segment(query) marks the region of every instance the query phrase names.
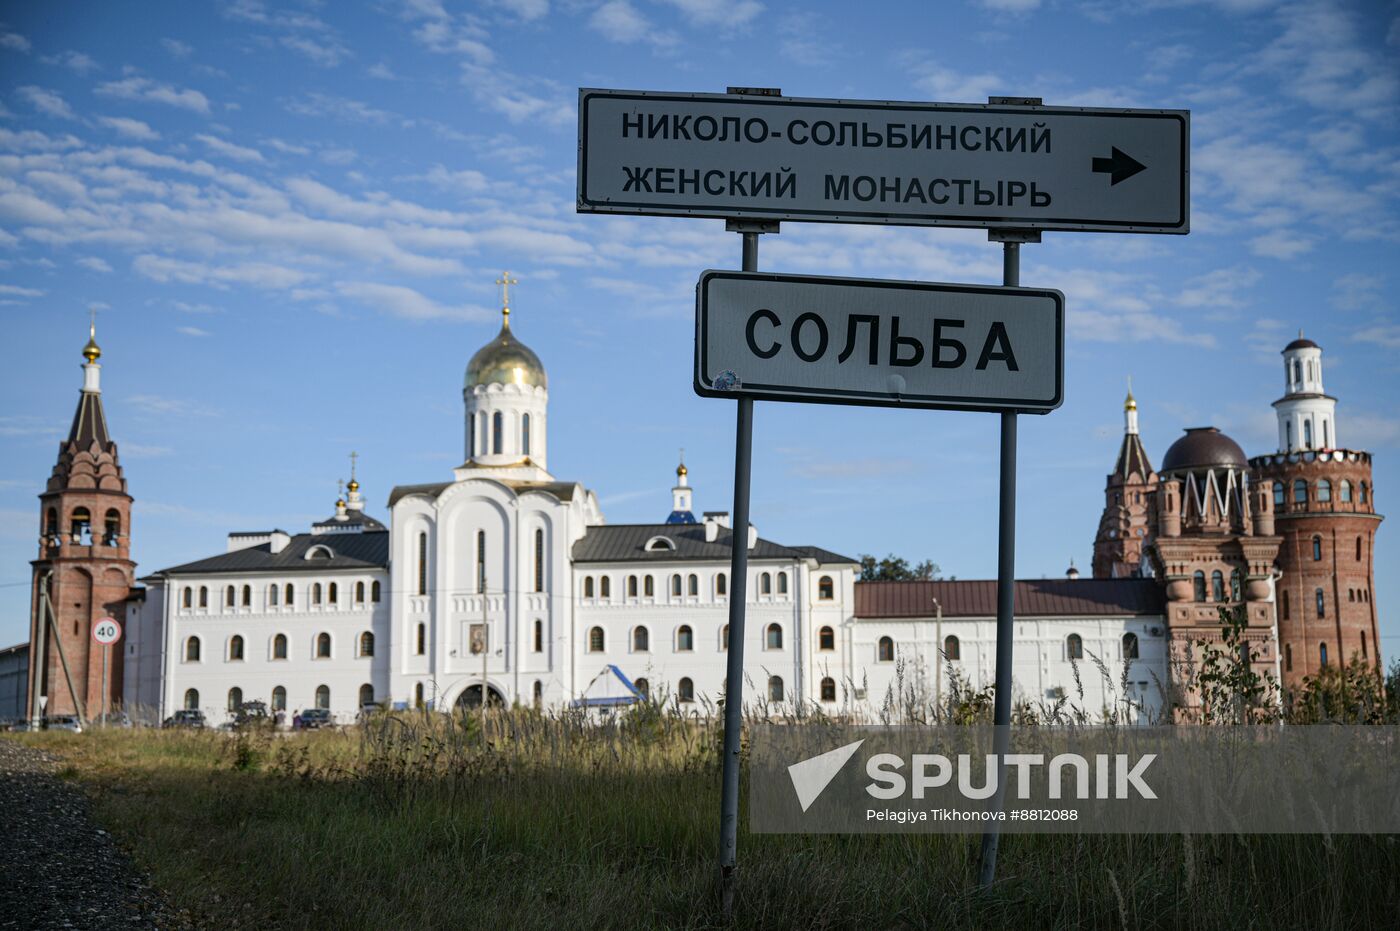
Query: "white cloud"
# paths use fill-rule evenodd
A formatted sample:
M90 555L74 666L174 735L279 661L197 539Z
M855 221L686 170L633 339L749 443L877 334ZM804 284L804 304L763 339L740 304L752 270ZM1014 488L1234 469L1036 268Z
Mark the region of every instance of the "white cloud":
M439 163L420 178L442 189L456 192L476 194L486 191L489 185L485 174L473 169L451 171Z
M707 26L738 27L747 24L763 11L763 5L755 0L663 0L661 1L680 10L688 21L694 26Z
M627 0L609 0L595 10L589 21L590 27L608 40L619 43L628 44L645 40L650 41L660 34L656 27Z
M284 289L305 281L309 276L302 271L266 263L247 263L229 266L215 266L200 262L190 262L144 253L134 259L132 265L134 271L157 282L208 285L219 287L238 284L268 289Z
M161 39L161 43L168 53L176 58L183 59L190 57L194 51L193 47L189 44L180 40L166 37Z
M298 115L311 116L331 117L349 122L383 124L395 118L393 113L370 106L360 101L317 92L311 92L300 98L286 101L284 105L288 111Z
M1279 230L1255 238L1249 241L1250 250L1257 255L1284 260L1293 259L1312 250L1315 244L1312 238L1286 230Z
M1025 13L1039 9L1042 0L978 0L979 4L990 11L1014 13Z
M77 264L90 270L105 273L109 273L113 271L112 267L103 259L96 257L84 257L77 260Z
M0 32L0 48L21 52L27 52L31 49L31 44L29 40L23 36L16 33L6 32Z
M58 92L45 89L31 85L17 88L17 93L32 106L39 111L54 117L68 120L77 119L71 108Z
M1246 70L1268 72L1281 80L1284 90L1326 113L1342 109L1370 119L1392 120L1400 93L1400 76L1390 61L1373 53L1362 44L1355 13L1348 6L1325 0L1285 4L1279 8L1277 18L1283 28L1282 34L1254 57Z
M4 284L0 284L0 295L4 295L14 297L40 297L46 293L41 290L20 286Z
M1384 282L1382 276L1359 273L1350 273L1339 277L1334 281L1332 303L1340 309L1347 310L1378 309L1382 302L1382 289Z
M528 22L538 19L548 14L549 10L549 0L488 0L492 5L507 11L520 20Z
M304 56L316 64L325 67L336 67L346 58L351 56L351 51L336 41L318 41L302 36L284 35L279 40L283 46Z
M247 162L263 162L264 158L261 152L255 149L237 145L208 134L197 134L194 138L214 152L235 160Z
M1006 77L993 74L961 74L950 69L938 67L923 69L923 74L914 82L918 88L935 100L949 102L984 102L988 96L998 93L1008 93L1008 86Z
M372 77L383 80L394 80L398 77L389 66L383 62L378 62L367 69L367 74Z
M1188 280L1177 300L1178 304L1189 307L1238 308L1247 303L1239 297L1238 291L1251 287L1261 279L1261 273L1249 266L1237 266L1217 270Z
M133 76L118 81L106 82L95 89L96 94L130 100L160 103L204 114L210 113L210 105L207 97L199 91L186 88L182 89L138 76Z
M353 282L340 285L338 291L341 295L355 300L366 306L397 317L418 321L433 320L452 320L482 322L494 319L496 311L476 305L449 306L436 302L410 287L368 282Z
M97 122L112 129L121 135L131 139L151 141L160 138L160 134L143 121L124 117L99 117Z
M85 53L69 50L57 55L46 57L42 60L47 63L60 65L80 74L85 74L99 68L98 63Z
M211 335L209 331L197 327L189 326L180 326L176 328L176 332L186 336L195 337L207 337Z
M1355 342L1361 342L1388 349L1400 349L1400 325L1386 322L1379 322L1362 329L1352 334L1351 340Z

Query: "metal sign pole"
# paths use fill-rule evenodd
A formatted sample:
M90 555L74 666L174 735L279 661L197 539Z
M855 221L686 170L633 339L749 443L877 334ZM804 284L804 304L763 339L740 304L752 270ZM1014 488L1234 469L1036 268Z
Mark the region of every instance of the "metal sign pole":
M107 722L107 709L108 703L107 682L108 657L110 646L104 643L102 646L103 651L101 677L101 696L100 700L101 718L101 723L104 727Z
M1007 411L1000 415L1000 466L995 693L994 702L994 751L999 771L991 810L1003 810L1005 795L1005 757L1009 749L1011 706L1014 618L1015 508L1017 439L1017 412ZM1003 286L1019 287L1019 250L1022 242L1039 242L1040 233L1007 233L991 232L989 238L1003 243ZM987 889L994 881L999 835L995 821L988 821L989 827L982 837L980 869L980 885Z

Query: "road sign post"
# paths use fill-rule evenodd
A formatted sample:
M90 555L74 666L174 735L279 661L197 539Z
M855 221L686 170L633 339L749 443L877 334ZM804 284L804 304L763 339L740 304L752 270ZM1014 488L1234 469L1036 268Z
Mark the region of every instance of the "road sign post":
M855 223L1183 234L1189 231L1189 112L1177 110L1044 107L1037 98L998 98L990 104L950 104L584 89L579 94L578 212Z
M107 674L110 646L120 639L122 631L121 624L108 615L102 618L93 626L92 637L102 648L102 655L100 705L100 721L104 727L107 722L108 705L107 682Z

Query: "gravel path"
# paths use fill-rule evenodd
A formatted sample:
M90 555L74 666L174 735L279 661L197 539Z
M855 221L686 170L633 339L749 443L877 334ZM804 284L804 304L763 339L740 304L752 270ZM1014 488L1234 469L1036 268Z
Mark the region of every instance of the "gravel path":
M49 754L0 738L0 929L60 929L187 928L191 926L166 906L108 834L94 825L85 796L54 776L57 761Z

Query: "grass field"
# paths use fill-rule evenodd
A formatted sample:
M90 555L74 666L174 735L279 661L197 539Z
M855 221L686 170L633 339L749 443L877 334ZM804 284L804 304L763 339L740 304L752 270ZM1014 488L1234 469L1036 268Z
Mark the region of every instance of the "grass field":
M64 777L78 781L92 796L96 813L176 903L220 928L720 928L716 865L718 777L717 729L703 722L649 713L602 726L515 710L497 715L484 748L477 721L410 715L361 729L255 736L139 729L8 736L62 756ZM750 836L741 827L737 927L780 928L1393 928L1400 908L1400 842L1395 837L1231 836L1006 836L995 889L974 891L977 836Z

